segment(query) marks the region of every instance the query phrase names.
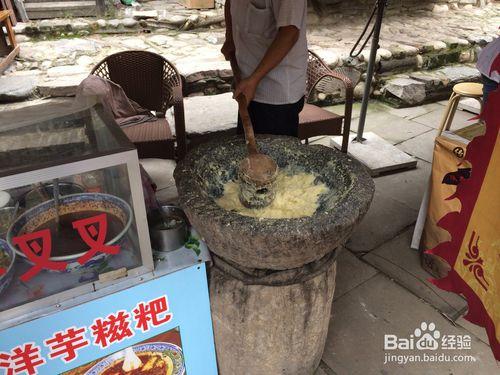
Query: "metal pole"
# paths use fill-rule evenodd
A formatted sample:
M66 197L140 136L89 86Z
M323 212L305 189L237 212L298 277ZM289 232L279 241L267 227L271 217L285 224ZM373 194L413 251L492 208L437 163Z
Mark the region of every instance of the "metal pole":
M364 141L363 135L370 93L371 86L375 65L377 51L379 47L379 40L383 16L387 0L377 0L377 15L375 23L370 55L368 63L364 92L359 121L357 135L354 139L354 141L360 142Z

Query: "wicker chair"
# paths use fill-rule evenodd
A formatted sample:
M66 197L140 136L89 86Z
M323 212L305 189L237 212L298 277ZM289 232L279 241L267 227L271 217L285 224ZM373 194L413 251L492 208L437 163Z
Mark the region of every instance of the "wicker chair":
M152 52L131 50L113 54L103 59L92 69L91 73L119 84L129 98L137 102L143 107L155 112L158 117L157 121L132 126L122 129L136 147L140 158L182 159L186 152L186 136L181 77L174 65L161 56ZM174 107L175 131L174 137L165 116L166 110L172 106Z
M307 74L306 104L299 116L298 138L307 142L310 137L325 135L343 135L341 151L345 153L347 152L351 122L352 107L353 101L353 84L350 78L340 72L332 71L321 58L311 51L309 51L309 56ZM343 115L339 115L326 110L322 108L308 103L311 99L313 92L317 88L323 92L345 91L345 111Z

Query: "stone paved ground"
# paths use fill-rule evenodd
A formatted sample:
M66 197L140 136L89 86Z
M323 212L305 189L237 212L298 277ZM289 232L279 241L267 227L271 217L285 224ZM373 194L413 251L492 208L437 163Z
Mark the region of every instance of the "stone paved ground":
M183 32L188 14L164 14L155 10L153 15L135 15L139 19L129 18L109 20L73 19L45 20L28 25L19 23L16 27L21 48L20 56L3 77L23 77L23 92L33 96L63 96L73 94L75 87L99 60L112 53L129 49L143 49L159 53L174 63L186 79L186 95L212 94L228 91L232 73L219 51L224 39L224 29L219 25ZM427 74L426 70L439 68L454 63L468 64L475 60L478 49L493 38L497 33L500 22L500 4L491 3L483 8L470 7L447 11L418 9L394 9L389 11L384 21L379 56L379 86L383 86L382 90L376 90L374 94L393 97L398 95L411 104L419 104L411 97L425 100L427 91L438 90L439 86L450 88L448 82L466 79L477 79L477 72L466 65L451 71L438 71ZM315 51L333 67L344 64L350 49L364 26L366 16L354 9L345 9L337 12L332 11L321 18L311 12L309 16L310 25L308 35L310 48ZM193 15L199 18L214 19L220 18L220 9ZM362 70L366 68L367 51L352 63ZM403 80L390 80L397 72L404 72ZM361 82L355 93L359 98L363 87ZM426 75L421 77L411 71L423 70ZM53 39L52 32L66 37ZM412 96L406 91L409 86Z
M369 129L418 159L417 169L375 178L376 190L375 199L366 217L354 233L339 258L337 283L329 332L322 363L316 375L351 374L434 374L438 375L493 374L500 372L500 366L493 358L484 329L473 325L462 318L466 310L466 302L457 295L440 290L427 281L430 276L421 268L418 253L409 247L414 225L423 193L426 187L431 167L433 140L436 128L444 109L445 102L434 103L409 109L395 109L374 101L370 104L367 122ZM477 362L384 364L384 334L394 334L402 338L408 338L423 321L428 323L433 322L442 335L470 335L472 339L471 349L446 352L453 355L467 354L475 357ZM470 124L471 113L458 111L452 129L458 129ZM330 137L320 137L312 143L330 145ZM418 351L400 351L396 354L418 354ZM412 133L405 133L408 127L419 129ZM355 107L355 116L359 116L359 107ZM398 134L400 138L396 139L394 134Z

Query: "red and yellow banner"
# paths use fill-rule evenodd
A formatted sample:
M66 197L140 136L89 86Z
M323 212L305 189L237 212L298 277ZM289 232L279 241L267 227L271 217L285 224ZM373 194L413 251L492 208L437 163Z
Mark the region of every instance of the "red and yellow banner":
M471 177L458 185L454 198L459 198L461 205L461 211L448 213L437 224L451 234L451 240L440 244L427 252L439 256L446 260L452 268L446 277L432 281L440 288L464 295L468 302L468 314L464 317L475 324L485 327L495 358L500 361L500 144L499 140L500 116L500 90L490 94L483 118L486 123L486 134L475 138L467 146L466 159L471 165Z

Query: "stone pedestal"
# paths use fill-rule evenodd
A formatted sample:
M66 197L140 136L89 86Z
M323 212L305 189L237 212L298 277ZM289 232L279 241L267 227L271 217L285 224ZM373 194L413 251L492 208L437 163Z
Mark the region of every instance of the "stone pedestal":
M325 263L325 269L313 278L289 285L275 286L246 284L216 266L210 270L210 297L218 364L220 375L244 374L249 375L275 374L298 375L312 375L318 367L322 357L328 329L335 286L336 261Z

